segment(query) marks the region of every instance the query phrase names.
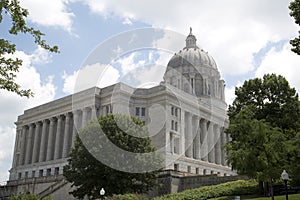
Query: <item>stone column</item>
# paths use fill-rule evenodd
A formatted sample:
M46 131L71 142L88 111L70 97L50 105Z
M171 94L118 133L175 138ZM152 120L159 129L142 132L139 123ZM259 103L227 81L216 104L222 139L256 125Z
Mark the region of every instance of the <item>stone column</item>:
M25 161L26 145L27 136L28 126L26 126L26 125L22 127L22 131L21 144L20 157L19 162L20 160L19 165L24 165Z
M231 138L229 134L226 134L226 143L230 142L231 140ZM228 163L225 164L228 166L230 166L230 164Z
M53 158L54 147L55 135L55 129L54 131L55 126L56 118L50 118L50 124L49 128L48 143L47 148L46 161L52 160Z
M88 107L85 107L82 111L82 127L84 127L90 119L88 118L90 118L89 113L90 115L90 110L92 110Z
M70 140L69 142L70 136L70 113L67 113L65 116L65 127L64 132L63 147L62 158L66 158L68 156L70 149Z
M180 124L181 122L180 129L180 145L179 154L183 155L185 152L185 139L186 141L185 134L185 126L186 128L185 119L185 113L184 115L185 111L183 110L181 110L180 119L181 117Z
M33 152L32 159L32 163L38 162L39 158L40 149L41 139L41 124L42 126L41 122L36 122L36 127L34 135Z
M59 115L61 116L57 116L57 126L55 142L54 149L55 147L54 152L54 160L61 158L62 144L62 117L64 116Z
M20 151L19 146L20 138L22 133L22 129L19 129L21 128L17 126L16 131L16 137L15 141L14 152L12 168L13 168L17 167L20 162L19 161L20 157L20 153L19 153Z
M214 137L214 133L213 126L214 126L212 122L210 120L208 127L208 153L209 151L208 156L208 161L212 163L213 162L215 161L214 144L215 145Z
M215 163L220 165L221 163L221 152L222 152L221 148L221 144L220 129L219 125L216 125L215 127L216 133L215 142L216 140L215 149Z
M185 147L186 151L185 153L186 157L192 158L193 146L192 127L192 117L190 113L186 112L185 113L185 119L186 123L184 124L186 124L185 131L186 142L184 143L186 144Z
M201 156L201 160L206 161L208 161L208 139L207 135L208 137L207 130L207 120L203 119L201 119L200 122L200 129L201 133L200 137L201 141L201 151L200 149Z
M224 130L224 128L221 128L221 138L220 136L221 142L221 146L223 146L224 145L226 141L224 140L226 140ZM226 164L225 149L223 149L221 153L221 163L224 167Z
M31 163L32 153L32 148L33 144L32 146L33 140L34 124L30 124L29 126L29 130L27 142L26 147L25 160L25 164L29 164Z
M80 128L79 120L80 116L79 117L80 113L80 110L77 110L73 112L73 129L72 134L71 147L75 146L74 145L74 141L75 143L76 136L78 133L78 131Z
M41 162L45 161L46 158L47 146L48 132L47 134L48 120L46 119L45 118L42 122L42 127L41 142L40 147L39 162Z
M95 106L97 105L93 105L91 108L91 119L97 118L99 116L98 112L99 110L100 109Z
M200 159L200 148L201 144L200 137L200 131L199 122L199 118L198 116L194 116L193 124L195 137L194 140L194 142L195 146L194 144L195 149L194 150L195 154L194 157L196 159Z

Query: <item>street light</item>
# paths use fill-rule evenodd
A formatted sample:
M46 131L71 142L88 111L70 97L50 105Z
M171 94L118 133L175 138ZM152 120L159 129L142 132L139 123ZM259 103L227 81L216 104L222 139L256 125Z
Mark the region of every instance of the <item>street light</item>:
M100 193L101 197L103 197L105 193L105 192L104 188L101 188Z
M287 172L285 171L287 170L283 170L282 174L281 175L282 180L283 179L285 184L285 188L286 200L288 200L288 196L287 185L287 181L289 180L289 176Z

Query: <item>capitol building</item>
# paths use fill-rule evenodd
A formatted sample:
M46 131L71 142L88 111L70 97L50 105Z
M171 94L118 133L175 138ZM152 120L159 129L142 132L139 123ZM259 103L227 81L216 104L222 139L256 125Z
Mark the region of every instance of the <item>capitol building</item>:
M15 192L21 192L28 191L40 194L46 191L50 186L54 187L60 184L64 191L70 190L70 185L63 179L53 178L63 174L63 168L67 163L68 156L78 130L87 124L89 120L110 113L123 113L140 118L149 128L153 145L162 151L165 159L165 170L172 170L192 176L197 175L205 175L230 176L236 174L226 162L225 153L222 146L231 139L224 131L228 125L227 106L224 95L225 83L221 78L215 61L207 52L197 46L195 37L191 30L186 39L186 45L169 60L162 82L158 85L150 88L135 88L120 82L116 84L102 88L94 87L47 103L24 111L18 118L16 122L16 138L13 156L13 161L8 184L15 185ZM36 184L27 184L31 181Z

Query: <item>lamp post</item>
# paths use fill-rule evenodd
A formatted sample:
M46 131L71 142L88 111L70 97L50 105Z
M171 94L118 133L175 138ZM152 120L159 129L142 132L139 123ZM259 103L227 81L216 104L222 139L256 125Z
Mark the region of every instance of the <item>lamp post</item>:
M289 176L287 172L285 171L287 170L283 170L282 174L281 175L282 180L283 179L285 184L285 188L286 200L288 200L288 196L287 183L288 179L289 181Z
M104 188L101 188L100 192L101 198L102 199L105 194L105 192Z

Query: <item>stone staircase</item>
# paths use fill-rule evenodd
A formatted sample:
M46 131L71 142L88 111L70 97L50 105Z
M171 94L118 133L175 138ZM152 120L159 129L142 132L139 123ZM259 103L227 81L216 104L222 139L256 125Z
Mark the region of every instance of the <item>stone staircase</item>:
M42 199L50 195L61 188L65 186L68 182L64 179L63 179L59 181L49 186L49 187L42 191L38 194L40 197Z

